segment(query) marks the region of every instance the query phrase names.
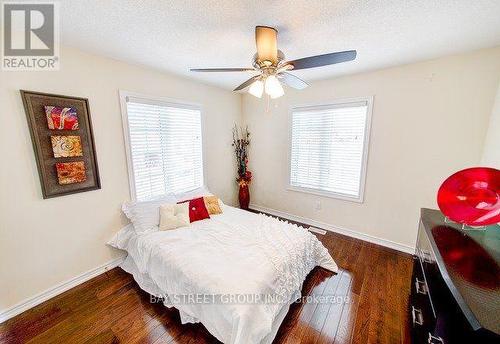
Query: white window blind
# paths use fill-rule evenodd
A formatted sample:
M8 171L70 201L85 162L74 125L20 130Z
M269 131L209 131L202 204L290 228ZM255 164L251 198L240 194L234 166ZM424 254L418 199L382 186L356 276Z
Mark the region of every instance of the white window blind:
M191 190L203 185L202 139L201 134L201 113L200 108L127 97L126 98L128 128L130 149L129 149L132 166L136 199L140 201L155 199L167 194Z
M368 101L360 101L317 107L296 108L292 110L291 138L290 183L292 189L298 189L304 191L317 192L334 197L349 198L361 201L362 195L361 182L366 163L365 145L368 117Z

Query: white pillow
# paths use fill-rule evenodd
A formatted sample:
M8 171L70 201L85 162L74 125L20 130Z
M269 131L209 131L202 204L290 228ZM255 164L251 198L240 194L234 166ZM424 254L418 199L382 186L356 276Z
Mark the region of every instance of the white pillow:
M165 196L164 198L152 201L136 202L125 202L122 206L122 210L132 223L137 234L142 234L153 231L158 229L160 218L159 209L162 204L169 203L176 203L174 196Z
M175 198L176 198L178 202L180 202L197 198L205 196L209 196L214 195L204 186L201 187L196 189L181 193L175 194Z
M165 204L160 206L160 220L159 231L168 230L190 225L189 210L189 204L187 201L186 203L176 204Z
M123 228L114 235L113 238L108 241L107 244L115 248L123 250L126 250L129 242L136 234L134 228L132 224L128 224L127 226Z

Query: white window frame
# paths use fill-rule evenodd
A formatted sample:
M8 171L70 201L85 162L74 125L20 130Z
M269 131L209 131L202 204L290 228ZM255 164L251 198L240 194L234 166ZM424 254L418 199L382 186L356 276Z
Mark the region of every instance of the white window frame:
M368 158L369 152L373 102L373 96L367 96L365 97L348 98L338 99L324 103L306 104L291 106L289 109L288 123L289 131L289 137L288 144L289 148L288 153L287 190L292 191L305 193L336 199L360 203L364 203L364 195L366 180ZM365 133L362 160L361 172L358 197L352 197L345 194L291 185L291 176L292 134L292 120L293 112L299 110L314 110L327 109L333 106L337 106L352 103L358 103L361 102L367 102L367 116L365 124Z
M202 164L203 186L206 185L205 146L205 138L203 133L204 123L203 109L201 104L165 97L144 94L123 90L119 90L120 105L122 118L123 134L124 138L128 177L129 183L130 197L132 201L136 201L135 176L132 159L130 141L131 143L129 129L127 107L127 97L142 99L146 101L157 103L162 103L167 106L178 107L184 107L193 108L200 111L200 117L202 136Z

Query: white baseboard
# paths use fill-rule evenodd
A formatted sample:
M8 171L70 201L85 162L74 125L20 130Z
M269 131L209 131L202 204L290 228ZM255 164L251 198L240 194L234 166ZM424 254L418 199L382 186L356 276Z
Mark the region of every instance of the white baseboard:
M9 308L0 311L0 324L7 320L54 297L68 290L93 278L117 266L122 263L125 257L119 257L88 271L50 288L32 297L28 298Z
M312 226L327 230L365 241L373 243L410 254L414 254L415 248L407 245L395 242L385 239L373 236L356 231L333 225L307 218L291 214L281 211L254 204L250 204L249 207L254 210L259 211L291 220L303 223Z

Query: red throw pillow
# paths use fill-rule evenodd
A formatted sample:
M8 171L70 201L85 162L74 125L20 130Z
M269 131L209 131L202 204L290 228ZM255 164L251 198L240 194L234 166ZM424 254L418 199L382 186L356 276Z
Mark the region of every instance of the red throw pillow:
M203 197L199 197L201 198L197 198L180 202L177 203L182 203L189 202L189 215L190 221L191 223L196 221L205 219L210 218L209 213L205 205Z

